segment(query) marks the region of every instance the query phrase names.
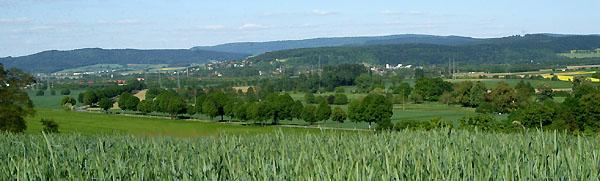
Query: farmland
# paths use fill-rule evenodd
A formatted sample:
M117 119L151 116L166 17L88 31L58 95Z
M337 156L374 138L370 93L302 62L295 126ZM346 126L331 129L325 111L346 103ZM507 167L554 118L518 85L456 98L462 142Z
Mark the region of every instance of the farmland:
M599 174L600 156L596 150L600 149L600 140L596 138L578 137L556 132L540 132L533 130L526 134L519 133L507 134L442 129L435 131L404 131L389 133L330 133L326 131L314 134L289 134L283 130L270 133L251 135L238 135L222 134L212 137L190 138L156 137L142 137L113 134L86 136L75 134L43 135L19 135L5 134L0 137L0 180L60 180L64 179L87 180L284 180L458 180L466 178L470 180L544 180L548 179L569 180L596 180Z

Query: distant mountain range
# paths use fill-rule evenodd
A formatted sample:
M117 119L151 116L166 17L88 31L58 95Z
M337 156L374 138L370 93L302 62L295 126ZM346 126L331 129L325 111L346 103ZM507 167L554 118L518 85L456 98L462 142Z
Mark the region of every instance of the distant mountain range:
M269 42L250 42L230 43L212 46L200 46L194 47L190 50L204 50L226 52L246 53L247 54L257 55L269 52L283 50L305 48L344 46L382 45L389 44L424 43L428 44L449 45L460 45L485 40L468 37L454 36L417 35L419 34L404 34L402 35L376 36L364 37L346 37L324 38L320 38L300 40L271 41Z
M7 68L15 67L20 68L27 72L50 73L66 69L99 64L180 64L205 63L210 60L237 60L249 57L254 61L271 61L275 59L286 59L297 60L295 64L314 64L317 59L322 59L325 64L349 63L356 62L389 63L406 63L426 65L442 63L452 58L471 63L507 63L520 61L557 59L556 53L565 52L574 49L581 49L585 50L600 48L600 36L590 35L535 34L531 35L484 39L458 36L444 36L409 34L383 36L323 38L262 42L253 42L231 43L213 46L199 46L188 49L158 50L112 49L89 48L64 51L50 50L26 56L0 58L0 62Z
M65 51L60 51L54 50L42 52L26 56L0 58L0 62L7 68L16 67L28 72L45 73L51 73L66 69L98 64L180 64L205 63L210 60L226 60L243 59L250 54L207 51L191 51L187 49L159 50L114 49L87 48Z

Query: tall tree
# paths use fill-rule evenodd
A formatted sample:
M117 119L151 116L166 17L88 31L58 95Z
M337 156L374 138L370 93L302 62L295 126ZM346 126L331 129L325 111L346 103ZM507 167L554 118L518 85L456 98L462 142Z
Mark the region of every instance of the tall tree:
M508 113L514 110L517 106L517 98L516 91L509 86L509 85L502 81L503 82L500 82L493 88L488 96L489 101L490 100L496 111L503 113Z
M540 102L544 102L547 100L553 99L552 92L553 94L553 91L551 85L546 83L541 83L536 87L538 88L537 99Z
M329 120L330 117L332 112L331 107L327 102L323 101L324 102L321 102L317 108L316 115L315 114L317 121L325 121Z
M480 81L477 81L473 86L470 91L470 95L469 97L470 99L469 104L473 107L477 107L485 102L485 101L487 94L488 89L487 88L485 84Z
M65 110L69 110L73 109L73 108L75 105L77 101L73 98L69 96L64 96L61 100L60 104Z
M305 106L303 111L301 115L302 119L306 122L307 122L311 125L313 125L316 121L315 113L316 111L316 107L312 105L309 105Z
M103 97L103 99L102 97L98 103L98 106L103 109L107 114L108 112L108 110L113 106L114 102L113 100L105 97Z
M466 107L467 106L471 106L471 91L474 85L471 81L464 81L454 88L454 97L457 103L458 103Z
M333 109L331 117L332 121L338 122L338 128L340 127L340 123L342 123L347 119L347 115L345 111L338 106Z
M370 94L359 103L351 103L349 110L349 118L358 122L369 122L369 129L373 128L371 127L372 123L379 123L390 122L393 114L393 106L391 102L383 96L374 94Z
M91 105L97 102L98 102L98 97L94 91L93 90L89 90L84 93L83 101L84 105Z
M35 83L35 79L30 75L25 73L18 69L14 68L5 71L3 64L0 62L0 131L19 132L23 132L27 127L24 117L29 116L33 116L35 113L33 104L26 92L22 89L28 85Z

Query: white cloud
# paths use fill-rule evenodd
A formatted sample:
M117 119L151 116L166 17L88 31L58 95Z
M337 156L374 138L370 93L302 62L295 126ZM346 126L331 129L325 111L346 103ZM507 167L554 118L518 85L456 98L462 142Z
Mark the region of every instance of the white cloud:
M25 23L31 21L29 18L23 17L19 17L21 18L4 19L0 19L0 24L12 24Z
M313 11L312 9L312 14L315 15L330 15L337 14L337 12L323 11L322 11L318 9L314 9Z
M386 10L382 10L381 12L380 10L380 14L384 14L388 15L395 14L402 14L402 12L398 11Z
M246 24L242 25L239 29L254 29L269 28L270 26L259 24Z
M205 30L221 30L226 28L222 25L207 25L205 26L199 26L195 27L198 29Z

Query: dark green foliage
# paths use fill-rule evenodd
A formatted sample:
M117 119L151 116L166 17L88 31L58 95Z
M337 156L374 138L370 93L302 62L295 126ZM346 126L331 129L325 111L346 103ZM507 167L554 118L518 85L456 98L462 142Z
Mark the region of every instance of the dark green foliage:
M149 88L146 92L146 94L145 99L148 100L156 98L156 96L157 96L165 92L167 90L160 88Z
M310 125L314 124L316 121L315 112L316 114L316 107L312 105L309 105L305 106L303 111L302 112L301 116L304 121L310 123Z
M419 104L424 102L423 98L420 93L416 92L413 91L410 95L409 98L410 101L416 104Z
M440 95L439 102L443 104L449 105L449 104L454 102L454 99L451 93L449 92L444 92L441 96Z
M446 91L450 92L451 90L452 92L453 85L452 83L445 81L440 78L423 78L416 81L414 91L421 95L424 100L431 101L437 101L442 94Z
M331 120L335 122L338 122L338 126L339 128L339 123L345 123L343 122L347 119L347 115L345 111L339 107L335 107L332 112L331 116Z
M519 121L524 127L531 128L535 127L540 128L551 124L555 117L555 111L553 105L548 105L534 104L532 103L525 107L526 108L519 109L515 111L509 115L509 120L514 121Z
M494 106L491 103L487 102L483 102L479 105L478 105L475 111L478 113L489 114L495 112Z
M393 114L393 106L391 102L382 95L369 94L369 95L359 102L354 100L349 106L348 111L348 118L355 122L368 122L370 127L373 122L377 123L382 122L388 122Z
M136 97L132 95L128 92L124 92L120 95L118 103L120 109L121 108L123 110L131 110L135 111L137 109L137 105L140 101L139 98Z
M477 107L482 104L486 102L485 101L487 94L488 89L487 88L483 82L477 81L473 86L470 91L470 98L469 105L473 107Z
M537 101L541 102L545 102L545 101L553 99L553 91L551 85L546 83L542 83L537 86L538 91L537 96Z
M455 99L455 101L463 106L467 107L472 105L471 102L471 90L473 89L474 85L471 81L464 81L454 88L453 95Z
M56 95L56 92L53 88L51 91L51 95Z
M84 93L83 102L86 105L92 105L92 104L97 102L98 100L98 98L94 91L90 90L89 90Z
M357 77L355 81L357 88L362 91L367 91L383 84L383 77L379 75L371 73L364 73Z
M173 91L169 90L157 96L155 100L154 101L154 111L159 112L168 113L173 119L177 114L182 114L187 112L187 105L184 100Z
M54 120L50 119L43 118L42 117L41 122L43 126L43 131L46 133L60 133L59 130L59 126Z
M104 110L105 112L107 111L113 106L114 102L112 99L104 97L103 97L99 100L98 105L98 106Z
M330 95L326 97L326 102L329 104L334 104L335 98L335 96L334 95Z
M77 99L79 103L84 103L84 99L85 93L82 92L78 94L78 99Z
M423 69L415 69L414 79L418 80L424 78L425 78L425 74Z
M592 78L595 78L600 79L600 71L596 71L596 72L592 74Z
M61 89L60 92L61 95L68 95L72 92L68 89Z
M491 91L488 97L494 107L494 110L499 112L502 113L508 113L513 111L518 105L517 95L514 89L512 89L509 85L504 82L499 82Z
M224 119L223 117L226 113L225 106L232 101L229 96L227 96L224 92L216 91L217 92L212 92L208 94L203 104L202 109L203 113L209 115L220 116L221 116L221 121L225 120ZM204 106L204 104L208 104L206 103L211 102L209 106ZM216 108L216 115L215 114L213 108ZM210 108L210 110L204 110L204 108Z
M398 86L394 87L392 87L394 94L398 94L402 95L406 98L408 98L409 95L411 95L412 89L408 83L400 83Z
M257 101L254 89L253 87L249 87L247 90L246 94L245 92L246 100L248 102L255 102Z
M367 69L363 65L357 64L342 64L335 66L327 66L323 67L323 70L321 79L322 87L327 87L332 90L336 87L342 86L346 86L355 85L355 81L359 75L364 74L362 73L367 73Z
M210 101L206 100L202 105L202 111L204 114L212 119L219 115L219 111L215 102L214 101Z
M304 97L305 103L310 104L316 103L315 102L315 97L313 93L309 92L305 93Z
M60 104L63 108L64 108L68 110L70 110L75 106L77 102L76 99L69 96L65 96L61 99Z
M531 95L535 93L535 89L533 87L530 83L530 82L525 83L522 79L521 81L520 81L516 84L514 89L518 91L521 90L525 91L529 93L529 95Z
M317 108L316 115L315 114L317 121L325 121L329 120L330 117L332 113L331 106L326 102L321 102Z
M14 133L23 132L27 127L24 117L29 116L33 116L35 113L34 106L27 93L21 88L31 84L35 83L34 77L21 71L21 70L13 68L9 70L5 70L3 64L0 62L0 131L16 132Z
M36 91L36 96L44 96L45 92L43 90L40 90Z
M487 131L491 131L499 129L501 127L499 121L498 121L493 117L489 115L485 114L479 114L475 115L468 115L458 119L459 125L460 128L464 129L473 130L476 128L480 130Z
M239 105L235 107L234 113L234 117L240 120L245 121L249 120L250 118L247 109L248 108L250 103L246 103Z
M348 99L346 95L344 94L337 94L335 95L334 104L337 105L343 105L348 104Z
M136 107L136 110L145 113L150 113L154 110L153 106L154 104L152 100L143 100L139 102Z
M579 123L586 132L600 132L600 91L596 90L595 91L586 95L582 96L580 103L580 108L581 112L577 119Z

